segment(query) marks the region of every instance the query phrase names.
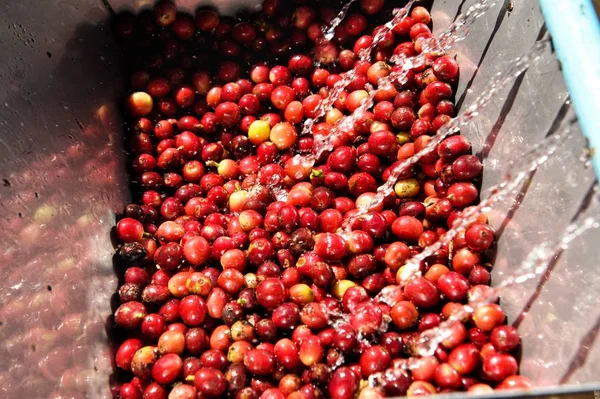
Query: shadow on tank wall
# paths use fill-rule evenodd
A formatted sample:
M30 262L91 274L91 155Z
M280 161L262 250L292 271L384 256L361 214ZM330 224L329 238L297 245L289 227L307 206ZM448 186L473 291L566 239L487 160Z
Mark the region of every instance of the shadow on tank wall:
M128 190L126 177L123 173L124 160L119 113L114 106L122 88L120 63L109 25L110 13L99 1L79 1L40 2L28 1L0 5L0 15L3 21L0 31L0 140L3 155L0 159L0 256L0 278L3 282L0 298L0 355L7 360L0 365L0 391L3 397L19 397L54 398L111 397L108 380L112 368L106 332L106 320L111 314L109 295L117 289L111 259L113 248L109 237L115 214L126 203Z

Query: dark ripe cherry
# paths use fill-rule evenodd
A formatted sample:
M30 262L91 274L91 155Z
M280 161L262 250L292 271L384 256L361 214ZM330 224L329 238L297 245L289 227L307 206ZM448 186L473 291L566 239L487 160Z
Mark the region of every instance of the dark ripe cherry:
M442 363L436 367L434 378L435 383L441 388L446 389L450 389L455 390L461 387L461 377L459 373L452 367L447 363Z
M307 375L309 380L316 385L322 386L328 382L331 376L332 371L330 367L326 364L322 363L315 363L309 368Z
M154 256L154 260L162 269L167 270L172 270L177 268L181 263L184 257L183 250L181 246L176 243L173 242L165 244L164 246L158 248Z
M414 217L410 216L399 216L393 223L391 228L393 233L401 240L409 242L416 242L424 229L422 224L419 220Z
M419 332L425 331L436 327L441 323L442 319L437 313L426 313L421 317L418 328Z
M139 301L141 296L141 289L139 285L134 283L126 283L119 288L119 298L122 303L132 301Z
M200 357L200 361L203 367L208 367L217 369L222 371L228 366L228 361L225 355L220 350L216 349L209 349L204 352Z
M398 357L402 352L404 348L402 337L398 333L394 332L386 332L381 338L381 344L387 351L392 358Z
M353 147L345 146L341 146L334 150L329 156L327 160L327 163L330 168L335 171L344 173L349 171L353 168L355 164L356 152Z
M380 168L381 163L380 159L376 156L372 154L368 153L364 153L358 157L356 165L359 170L367 173L374 174L378 172Z
M389 353L385 347L378 345L376 345L369 348L363 352L360 358L360 365L363 377L367 377L374 373L382 371L388 368L391 361L391 357Z
M353 371L348 367L341 367L335 370L328 385L328 391L332 399L351 399L354 395L359 385L359 379Z
M459 72L459 68L458 63L454 57L447 55L435 59L432 69L437 78L446 82L454 82L458 78Z
M486 378L494 382L500 382L508 377L516 374L518 370L518 364L515 358L509 354L498 353L485 358L483 361L483 373Z
M418 277L411 280L404 288L404 293L407 299L414 303L417 306L423 308L430 308L436 305L439 300L439 292L436 286L426 278L422 277Z
M256 332L261 341L265 342L269 342L274 340L277 336L277 328L273 320L269 319L261 319L256 325Z
M411 108L405 106L401 106L394 111L390 117L392 125L395 128L402 131L408 131L416 120L416 116L414 112Z
M455 272L450 272L443 275L437 280L437 284L440 291L448 300L455 302L459 302L464 300L467 296L468 291L470 287L469 282L463 275Z
M163 318L158 314L148 314L144 319L141 325L141 331L144 337L149 340L153 341L157 340L160 336L166 329L166 324Z
M273 309L285 301L287 294L287 290L279 278L270 277L259 283L256 289L256 295L258 303L262 306L268 309Z
M191 295L182 299L180 303L180 314L182 319L187 325L192 326L199 326L204 320L206 316L207 312L207 306L203 299L196 295Z
M508 325L503 325L505 326L500 326L493 329L490 336L490 341L497 350L501 352L509 352L513 350L518 346L520 342L520 338L517 329L513 327Z
M452 163L451 168L452 174L456 180L462 181L466 181L471 180L481 175L483 169L483 165L477 157L473 155L463 155L458 158Z
M254 374L260 375L264 376L269 375L274 371L276 362L274 354L268 351L259 349L253 349L246 353L244 360L244 364L248 369L248 370Z
M440 158L444 159L448 161L453 161L459 157L469 152L471 148L470 142L463 136L459 135L455 135L447 138L443 140L437 148L437 152Z
M141 303L136 301L131 301L121 305L116 311L114 316L116 324L121 327L132 330L140 327L146 315L146 310L145 306Z
M216 12L212 10L205 9L197 12L195 18L195 23L198 29L205 32L212 32L219 24L219 16Z
M465 241L467 245L471 250L478 251L484 251L490 248L493 243L495 237L494 234L494 230L488 225L481 223L475 223L467 228L465 235Z
M374 238L383 237L388 227L387 221L384 216L380 213L376 212L371 212L366 215L362 220L361 226L362 230L369 234Z
M348 182L348 178L344 174L337 172L327 172L324 179L324 184L328 187L334 191L342 190L347 187Z
M375 271L377 265L376 264L373 256L368 254L360 254L350 259L347 266L348 272L352 277L359 278L364 277Z
M294 254L299 255L305 252L312 250L314 245L314 242L312 234L308 228L303 227L296 230L291 234L290 239L290 249Z
M461 375L467 375L473 372L480 364L480 355L478 347L473 344L462 344L453 349L448 358L449 365Z
M325 187L316 187L312 194L311 201L311 208L319 212L331 207L335 198L335 194L329 189Z
M509 389L512 390L517 389L526 390L535 387L534 383L526 377L517 375L516 375L505 378L500 384L496 386L496 389L501 390Z
M248 385L249 381L248 371L244 365L239 363L234 363L229 366L225 374L225 379L227 382L227 391L233 393L241 391L244 387Z
M293 303L288 302L276 307L272 314L272 319L277 328L284 330L286 329L290 329L296 326L300 318L300 311L297 305Z
M223 321L228 325L232 325L237 321L242 319L244 315L244 310L242 306L239 302L235 301L231 301L226 304L223 309L222 316Z
M256 37L256 32L254 28L250 23L244 22L240 22L234 26L231 33L233 38L238 41L242 43L247 44L253 41Z
M411 201L413 202L408 202L403 205L400 209L399 216L411 216L419 220L423 220L425 216L426 210L425 205L421 202Z
M488 285L491 279L490 272L486 268L482 266L476 265L471 270L468 277L470 284L475 285Z
M275 277L279 277L281 276L281 272L280 268L277 264L273 262L268 261L263 263L257 268L256 275L260 278Z
M347 324L342 325L337 327L334 333L333 344L336 348L343 352L351 351L355 349L358 344L357 332L355 330L351 325Z
M431 216L433 219L438 218L447 219L450 215L454 209L451 201L447 198L441 198L436 201L430 209L431 213Z
M224 374L219 370L208 367L203 367L194 374L194 385L199 392L207 396L218 397L224 393L227 386Z
M211 243L218 239L218 238L227 234L227 230L219 225L212 223L206 223L205 221L205 225L201 228L200 233L201 236ZM230 251L232 250L234 249L230 249Z
M461 208L473 204L477 198L479 194L477 189L472 183L460 182L451 185L448 189L447 193L447 197L450 201L454 207Z

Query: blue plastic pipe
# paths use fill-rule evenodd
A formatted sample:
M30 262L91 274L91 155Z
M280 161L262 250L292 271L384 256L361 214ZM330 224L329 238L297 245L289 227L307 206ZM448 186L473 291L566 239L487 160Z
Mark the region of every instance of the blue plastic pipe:
M592 155L592 160L596 175L600 178L600 24L592 0L539 0L548 30L551 35L557 56L562 65L563 74L570 93L572 102L584 135L588 138Z

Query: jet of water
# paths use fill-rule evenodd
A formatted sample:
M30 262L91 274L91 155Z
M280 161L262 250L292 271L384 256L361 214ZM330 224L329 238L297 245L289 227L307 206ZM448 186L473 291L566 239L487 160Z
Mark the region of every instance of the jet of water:
M426 331L421 334L413 346L414 353L419 356L431 356L442 342L452 334L452 326L470 315L481 305L494 302L508 288L523 283L540 275L546 271L550 263L559 252L567 249L571 242L589 230L600 228L600 223L596 217L590 216L572 223L568 225L564 232L557 240L544 242L534 248L520 266L507 278L503 280L488 293L477 297L435 328Z
M328 26L324 26L322 30L324 37L325 41L331 41L335 34L335 29L339 26L346 16L350 7L356 0L350 0L345 4L336 16L336 17L332 19Z
M441 239L425 248L422 252L414 256L404 265L400 274L402 285L406 284L410 279L418 275L421 262L433 255L441 248L447 245L462 231L477 220L478 216L482 213L489 212L494 205L506 198L516 193L524 181L529 178L530 174L546 162L553 153L559 148L562 143L572 135L570 129L566 129L547 138L522 157L510 168L501 182L488 190L489 196L477 205L465 209L459 217Z
M472 24L496 3L488 0L479 0L464 13L457 17L449 27L437 37L431 38L423 42L423 50L420 54L410 57L395 55L390 58L389 62L401 65L399 70L391 72L388 76L380 78L377 84L379 89L391 88L395 83L404 84L411 70L424 62L428 54L443 54L455 44L466 37ZM297 155L297 161L306 168L312 167L322 154L333 149L335 140L344 132L353 128L354 123L362 118L366 111L373 107L376 91L368 87L368 97L362 100L360 105L352 114L342 117L332 128L327 136L318 137L314 144L314 153L305 156ZM309 134L314 126L315 121L326 113L357 74L357 69L353 69L342 75L342 79L335 83L333 88L328 97L321 101L317 109L317 117L306 120L303 130L303 134ZM360 58L367 61L373 49L384 40L386 35L405 18L413 4L413 0L404 7L396 12L394 18L386 23L382 29L375 36L371 45L361 51Z
M534 278L541 275L546 271L553 260L561 251L566 250L573 241L590 230L600 228L600 222L594 215L580 218L568 225L561 236L555 240L545 241L534 248L518 268L487 293L471 298L469 302L436 327L423 332L418 337L413 343L412 348L413 356L407 359L396 367L369 376L369 386L373 387L382 385L394 378L394 373L402 372L419 366L420 357L434 356L435 351L441 343L452 335L453 326L471 315L478 307L488 303L493 303L508 288ZM600 195L596 194L599 200Z
M342 79L336 82L326 98L321 101L315 110L315 117L306 119L303 125L302 134L311 134L313 128L317 120L321 118L332 108L334 104L340 97L345 88L350 84L357 74L357 70L354 68L341 75ZM407 16L412 6L416 0L410 0L404 7L397 11L392 21L388 22L382 30L390 31L401 21ZM382 36L376 44L375 37L372 44L361 53L367 60L375 46L383 40ZM304 163L309 164L310 166L314 165L316 158L313 154L306 156ZM343 7L340 13L345 12ZM336 22L339 26L341 20Z
M346 219L343 225L340 229L342 232L347 231L355 219L362 217L375 207L382 203L385 198L393 192L394 186L401 175L410 167L417 162L424 156L434 151L445 138L457 132L462 128L467 127L482 109L486 107L497 94L506 86L527 70L531 65L538 61L549 45L549 40L543 40L535 43L533 47L526 53L510 62L505 69L497 72L480 95L475 100L472 104L443 126L438 131L423 149L403 161L392 170L386 182L378 188L376 194L369 202L358 208L358 212L351 218Z

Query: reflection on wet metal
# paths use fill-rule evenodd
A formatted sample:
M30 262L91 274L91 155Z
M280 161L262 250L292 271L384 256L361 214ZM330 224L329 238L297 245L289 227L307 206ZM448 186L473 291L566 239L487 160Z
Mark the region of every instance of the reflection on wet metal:
M0 397L13 398L84 397L111 398L108 376L111 372L111 358L106 331L111 312L109 299L116 288L116 280L112 269L110 231L114 223L114 215L127 199L127 177L123 170L122 134L115 101L120 90L118 50L110 35L109 15L99 1L84 0L76 2L61 2L61 8L48 1L33 6L26 1L2 5L3 20L9 22L0 26L2 62L0 66L0 147L2 151L0 170L0 278L3 282L0 299L0 354L4 360L0 366Z

